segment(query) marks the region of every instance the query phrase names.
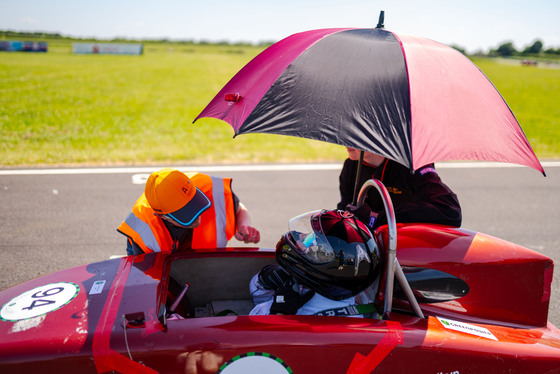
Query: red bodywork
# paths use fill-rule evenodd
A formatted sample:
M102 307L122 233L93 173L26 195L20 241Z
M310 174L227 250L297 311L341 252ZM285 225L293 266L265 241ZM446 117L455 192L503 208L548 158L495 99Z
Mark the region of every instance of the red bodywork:
M43 300L22 308L38 316L17 320L17 311L0 320L0 373L70 372L83 373L208 373L263 372L256 364L265 363L295 373L508 373L560 373L560 332L547 321L553 266L551 259L520 246L478 233L435 225L398 225L398 260L403 267L418 267L438 270L458 278L468 284L469 290L465 296L449 301L420 304L426 319L414 316L404 299L394 298L392 311L385 320L339 317L307 316L263 316L233 315L164 320L159 318L169 295L170 270L176 261L182 261L191 287L187 294L196 305L199 300L213 299L213 292L235 295L244 292L250 301L248 280L255 274L255 266L274 260L274 251L242 248L231 248L170 255L154 254L110 260L69 269L29 281L0 292L0 304L3 309L21 303L21 295L29 293L30 300ZM61 282L78 285L79 290L73 298L55 310L40 315L41 308L48 308L64 286L56 287ZM376 232L380 244L386 241L386 228ZM251 371L242 368L243 361L251 362ZM244 269L243 263L253 264Z

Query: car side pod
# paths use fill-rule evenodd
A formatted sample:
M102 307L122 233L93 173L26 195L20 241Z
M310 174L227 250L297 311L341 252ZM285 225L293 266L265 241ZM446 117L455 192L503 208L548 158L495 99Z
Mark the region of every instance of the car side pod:
M387 190L381 181L370 179L363 184L358 196L357 207L361 207L364 203L368 192L370 188L374 187L380 195L383 201L384 207L387 217L389 232L389 242L385 289L385 294L383 316L388 320L388 315L392 309L392 303L394 288L394 280L396 276L399 285L404 292L409 302L411 307L416 315L421 318L425 318L400 265L396 257L397 243L397 235L396 220L391 198Z

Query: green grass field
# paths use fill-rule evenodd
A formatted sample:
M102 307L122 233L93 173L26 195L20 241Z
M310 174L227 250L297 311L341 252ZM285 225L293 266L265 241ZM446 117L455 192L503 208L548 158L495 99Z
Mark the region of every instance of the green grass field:
M120 165L142 164L284 162L327 161L342 160L346 153L342 147L319 142L280 136L256 134L243 135L233 139L233 131L229 125L218 120L202 119L193 125L192 121L219 90L241 67L263 49L258 47L146 43L143 56L73 55L69 41L49 42L49 53L0 53L0 166L86 164ZM499 89L519 121L539 158L560 158L560 105L560 70L505 65L482 59L475 61Z

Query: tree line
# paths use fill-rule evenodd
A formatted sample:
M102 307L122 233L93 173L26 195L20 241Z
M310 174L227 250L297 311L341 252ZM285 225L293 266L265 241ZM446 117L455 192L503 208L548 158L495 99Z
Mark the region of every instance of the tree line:
M519 51L514 47L512 42L506 42L502 44L496 49L491 49L488 55L492 57L498 56L503 57L524 56L522 57L549 56L560 56L560 48L555 49L553 48L549 48L545 49L542 41L536 40L533 44L524 48L523 50Z
M513 57L517 56L526 57L551 57L560 56L560 48L544 48L544 44L541 40L537 40L532 44L519 51L514 46L512 42L504 42L495 49L491 49L486 55L489 57ZM85 40L66 36L59 33L35 32L20 32L8 30L4 31L0 30L0 39L13 38L52 39ZM195 42L191 40L185 40L175 41L167 39L132 40L123 38L116 38L109 41L118 42L152 42L188 44L200 44L204 45L208 44L227 45L248 45L251 43L230 43L226 41L214 42L205 41ZM258 43L258 46L267 46L274 43L271 41ZM453 45L452 47L458 50L464 54L467 54L463 48ZM485 55L479 52L478 55Z
M189 40L174 40L166 38L152 39L133 39L118 37L112 39L102 40L91 37L92 38L78 38L70 36L65 36L59 33L39 32L21 32L9 30L0 30L0 40L15 39L29 39L35 41L44 41L45 39L56 40L78 41L97 42L104 42L127 43L131 42L140 43L167 43L193 45L218 45L222 46L226 45L237 46L251 46L266 47L272 45L275 41L263 41L256 44L245 42L236 42L234 43L226 41L207 41L203 40L199 41Z

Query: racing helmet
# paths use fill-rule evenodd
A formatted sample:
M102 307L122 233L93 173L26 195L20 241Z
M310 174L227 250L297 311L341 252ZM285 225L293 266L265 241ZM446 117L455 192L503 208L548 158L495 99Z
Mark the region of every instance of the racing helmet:
M289 231L285 233L279 241L276 248L276 259L279 265L289 272L299 283L327 298L334 300L342 300L356 295L370 286L379 275L381 258L374 238L369 229L350 212L337 210L323 210L306 213L296 217L289 221Z

